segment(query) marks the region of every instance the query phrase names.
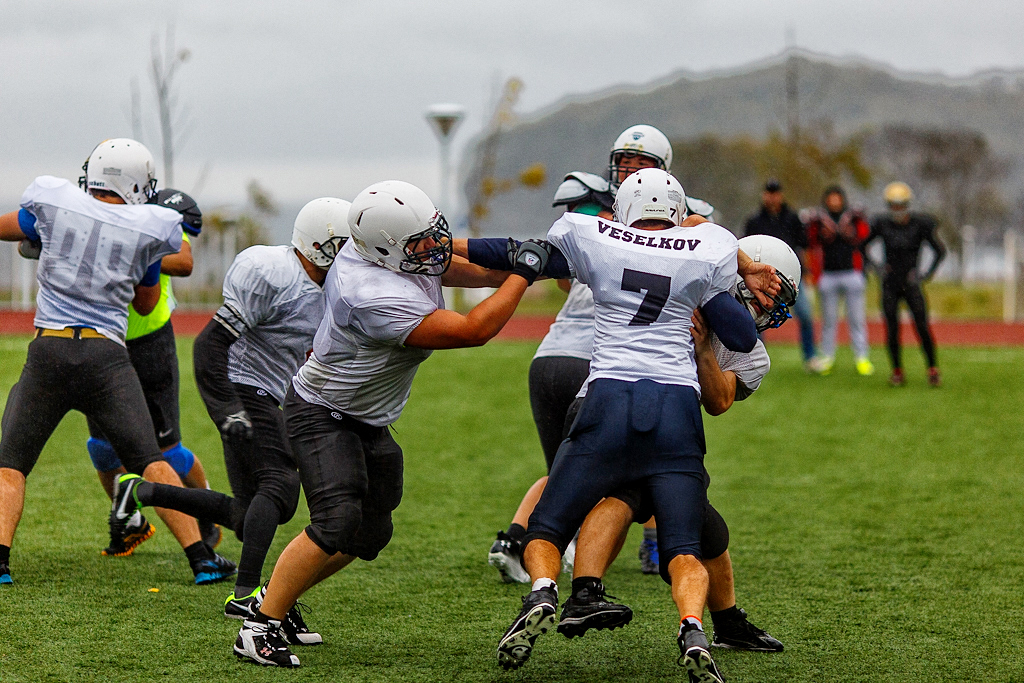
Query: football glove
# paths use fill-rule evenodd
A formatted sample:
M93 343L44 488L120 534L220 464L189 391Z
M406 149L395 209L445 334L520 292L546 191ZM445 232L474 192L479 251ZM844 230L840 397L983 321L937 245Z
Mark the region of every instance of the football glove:
M542 274L550 258L552 247L548 242L540 240L531 240L524 241L519 247L515 259L512 273L521 276L531 284Z
M250 419L246 411L243 409L237 412L227 416L219 428L221 433L225 436L231 438L237 438L252 439L254 435L253 427Z

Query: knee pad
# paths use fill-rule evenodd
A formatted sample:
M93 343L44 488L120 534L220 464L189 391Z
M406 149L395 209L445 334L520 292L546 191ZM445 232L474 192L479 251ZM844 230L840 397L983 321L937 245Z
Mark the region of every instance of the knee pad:
M90 437L87 441L87 449L95 469L100 472L106 472L119 469L122 465L111 443L105 440Z
M717 558L728 549L729 539L729 531L725 520L717 510L708 504L706 509L704 522L701 532L701 552L703 559L709 560Z
M184 479L193 467L195 458L194 454L180 443L163 453L164 459L169 463L180 478Z
M301 489L299 473L295 471L282 471L275 485L266 493L277 507L280 514L279 524L284 524L291 520L297 509Z

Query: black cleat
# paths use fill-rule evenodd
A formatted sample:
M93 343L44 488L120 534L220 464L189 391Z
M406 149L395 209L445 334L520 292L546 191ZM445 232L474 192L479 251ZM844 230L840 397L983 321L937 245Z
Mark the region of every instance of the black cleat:
M488 563L499 571L504 583L531 583L529 574L522 565L522 545L503 531L499 531L489 551L488 558Z
M0 585L12 585L13 581L10 572L9 564L5 562L0 562Z
M500 642L497 651L499 664L506 670L519 668L527 662L531 654L536 639L550 630L555 626L555 617L557 609L557 594L553 588L545 587L531 592L523 597L523 606L518 616L506 632Z
M558 632L570 639L577 636L582 636L590 629L613 629L625 626L631 621L633 614L632 609L625 605L609 602L606 598L618 599L613 596L607 595L601 582L590 582L581 589L568 598L563 605L560 620L557 628Z
M240 630L233 649L236 656L240 659L248 659L264 666L274 666L286 668L296 668L300 667L300 661L289 649L287 644L283 639L280 631L281 621L271 620L265 624L246 618Z
M230 577L236 573L236 565L229 560L215 553L213 559L209 559L198 562L192 567L194 573L196 585L205 585L220 582Z
M709 652L707 638L703 631L690 623L682 623L677 640L680 651L680 655L676 663L686 668L690 683L724 683L724 678L717 668Z
M714 632L712 646L716 647L761 652L780 652L784 650L783 644L765 631L750 623L744 610L736 610L740 616L734 619L714 623Z
M229 618L242 620L251 618L255 612L254 601L259 589L256 589L252 594L237 598L233 590L225 600L224 605L224 616Z
M122 474L114 482L111 510L109 518L110 545L101 552L105 556L123 556L130 555L136 547L155 533L155 528L138 512L142 507L135 494L136 487L144 480L136 474Z

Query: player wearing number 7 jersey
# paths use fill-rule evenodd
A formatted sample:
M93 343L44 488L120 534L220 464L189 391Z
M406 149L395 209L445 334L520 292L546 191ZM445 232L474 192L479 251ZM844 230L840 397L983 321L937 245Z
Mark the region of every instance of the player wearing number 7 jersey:
M561 554L592 507L619 486L631 482L649 494L658 524L659 544L681 620L679 633L680 661L698 681L721 681L700 625L708 586L707 572L701 563L700 534L706 502L703 460L705 449L691 330L693 311L700 306L711 328L730 351L749 352L757 341L752 317L728 292L737 279L737 240L730 232L710 222L683 229L685 195L677 180L660 169L644 169L628 177L616 195L616 222L578 214L565 214L551 228L547 237L554 249L548 275L561 277L572 276L591 287L595 301L595 339L590 374L579 395L586 396L576 421L558 451L545 491L530 519L523 559L535 589L525 598L523 608L498 645L498 660L506 668L518 668L529 658L535 639L554 627Z

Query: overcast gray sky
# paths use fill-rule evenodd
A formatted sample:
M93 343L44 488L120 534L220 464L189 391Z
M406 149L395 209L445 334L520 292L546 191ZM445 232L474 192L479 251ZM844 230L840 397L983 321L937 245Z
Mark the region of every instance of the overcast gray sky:
M470 113L456 140L463 145L483 124L497 77L520 76L527 84L517 110L527 115L569 96L579 96L618 85L639 85L681 70L730 69L781 53L790 27L799 47L838 57L860 56L905 70L961 76L992 68L1024 68L1024 3L1018 1L854 0L632 0L628 2L545 0L493 3L467 0L279 3L237 0L164 2L3 0L0 13L0 201L13 203L35 175L46 173L76 178L83 158L101 138L132 135L127 112L132 75L141 80L146 127L143 140L160 159L152 87L146 72L151 34L174 21L178 44L193 53L179 75L180 98L192 111L191 135L179 153L177 186L191 191L204 164L211 168L199 198L206 204L241 200L247 180L255 177L285 203L329 194L349 198L370 182L392 177L416 183L432 194L437 191L437 145L422 116L433 102L458 102Z

